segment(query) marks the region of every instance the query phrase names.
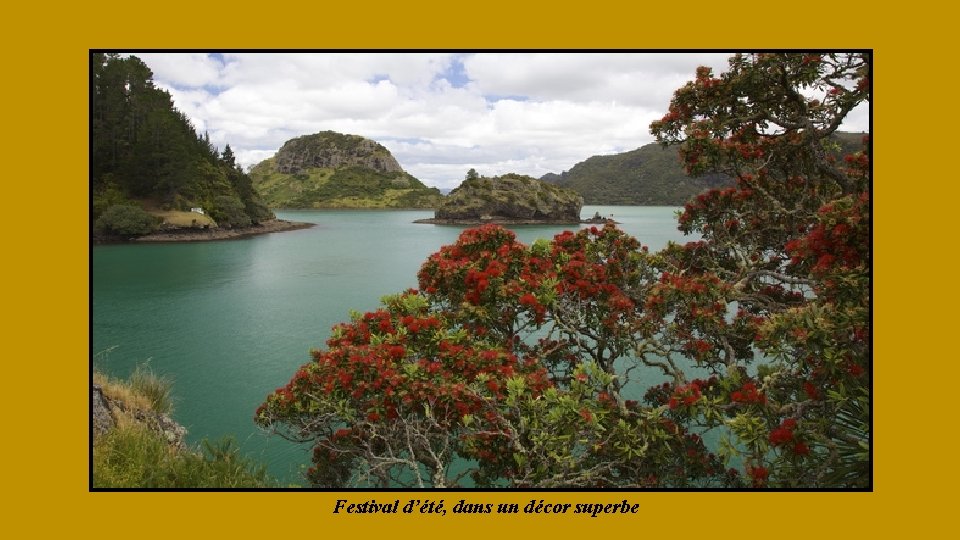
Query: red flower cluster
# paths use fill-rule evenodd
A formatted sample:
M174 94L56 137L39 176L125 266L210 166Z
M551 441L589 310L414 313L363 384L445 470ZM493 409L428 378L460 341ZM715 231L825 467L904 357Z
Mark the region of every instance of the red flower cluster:
M743 384L739 390L732 392L730 396L731 402L736 403L751 404L749 403L766 404L766 397L762 392L758 391L756 384L751 381Z
M818 212L819 222L803 237L786 242L785 249L786 253L791 256L791 265L795 267L808 267L814 275L822 275L836 268L845 269L867 263L869 259L869 249L868 212L869 196L865 193L852 202L848 200L841 204L826 204Z
M751 478L753 487L763 487L766 483L769 476L769 471L766 467L760 466L747 466L747 475Z
M669 400L668 405L670 409L675 409L681 405L686 406L694 405L702 396L701 387L702 381L696 380L689 384L677 386L674 391Z
M793 431L796 426L796 420L793 418L787 418L781 422L780 426L771 431L769 437L770 443L775 446L782 446L789 442L793 441L794 437Z

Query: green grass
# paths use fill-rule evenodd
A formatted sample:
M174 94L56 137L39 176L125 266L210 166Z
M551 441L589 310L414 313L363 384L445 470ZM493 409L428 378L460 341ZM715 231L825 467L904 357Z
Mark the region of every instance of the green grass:
M303 192L317 191L327 184L335 171L330 168L309 168L296 175L285 174L276 171L274 167L275 158L270 158L255 166L250 172L250 176L257 191L265 203L269 206L275 207L288 205L290 201L298 199Z
M385 174L361 167L347 167L339 169L325 168L307 168L295 174L287 174L276 171L274 158L270 158L253 167L249 173L255 188L268 206L276 208L431 208L440 202L440 192L428 188L415 178L406 174Z
M144 363L136 367L129 380L121 380L108 377L95 366L94 381L111 400L123 402L125 410L113 409L117 425L108 432L95 436L93 448L93 472L94 488L253 488L274 487L277 483L268 477L264 466L241 454L235 441L229 437L213 442L204 439L199 449L182 449L171 445L160 432L151 429L137 419L136 410L166 414L172 410L172 382L170 378L158 375Z
M417 196L423 193L423 189L385 189L379 197L367 197L349 196L326 200L321 203L315 203L314 207L320 208L324 207L333 208L392 208L421 207L420 200Z
M206 225L210 227L218 227L217 223L207 215L186 211L172 211L155 210L148 212L163 219L163 222L171 224L180 227L202 227Z
M125 427L118 427L99 437L94 444L94 488L250 488L271 487L276 484L267 477L264 467L241 455L233 439L225 438L213 443L204 440L202 452L179 451L170 446L161 435L140 425L133 424Z
M130 384L132 391L145 397L153 411L163 414L168 414L173 411L171 393L173 381L170 377L156 374L146 363L137 365L130 377Z

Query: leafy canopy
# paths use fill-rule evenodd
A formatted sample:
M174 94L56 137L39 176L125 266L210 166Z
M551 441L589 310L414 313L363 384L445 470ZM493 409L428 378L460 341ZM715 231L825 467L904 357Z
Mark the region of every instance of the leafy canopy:
M92 76L91 121L91 179L94 219L112 205L131 204L130 200L151 200L166 209L187 210L192 207L212 207L215 198L223 196L239 198L248 219L256 223L274 216L260 201L250 179L239 166L228 144L221 155L206 136L199 136L185 114L176 109L168 92L155 86L152 71L136 55L124 58L116 54L93 53L91 57Z
M660 142L676 146L691 175L718 169L736 180L733 187L706 191L690 201L679 215L680 230L699 233L703 239L652 253L613 225L567 232L526 247L506 230L492 225L464 231L457 242L430 256L419 272L419 290L385 298L382 307L334 328L331 338L285 385L269 395L254 416L259 425L314 447L308 478L316 486L689 487L866 487L870 478L870 144L838 161L831 136L851 109L869 99L869 57L862 54L789 54L736 55L720 77L701 67L696 79L677 91L664 118L650 126ZM637 392L638 373L659 372L661 383Z

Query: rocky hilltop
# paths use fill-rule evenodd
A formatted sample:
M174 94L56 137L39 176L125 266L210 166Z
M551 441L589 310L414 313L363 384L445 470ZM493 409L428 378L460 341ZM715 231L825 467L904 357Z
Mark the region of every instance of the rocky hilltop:
M287 141L276 154L275 167L278 172L285 174L297 174L311 168L333 168L358 167L367 168L385 174L404 173L403 169L389 151L381 144L361 136L342 134L330 131L298 137Z
M498 177L484 177L465 180L460 186L452 191L437 210L433 219L417 220L421 223L455 224L502 223L522 224L557 223L579 223L583 199L579 194L524 175L508 174Z
M428 187L411 175L405 172L389 151L379 143L357 135L349 135L327 131L299 137L285 142L274 156L254 166L250 172L254 187L270 208L436 208L442 196L437 189Z

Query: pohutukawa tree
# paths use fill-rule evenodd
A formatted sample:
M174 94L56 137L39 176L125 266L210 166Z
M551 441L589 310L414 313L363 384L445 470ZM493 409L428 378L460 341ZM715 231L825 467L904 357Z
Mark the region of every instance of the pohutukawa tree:
M419 272L419 289L384 299L382 308L335 327L328 344L258 408L255 421L292 439L312 443L314 451L308 478L314 485L448 487L465 485L519 487L859 487L869 481L870 265L869 147L843 157L840 149L850 143L835 132L849 111L869 99L869 58L861 54L735 55L728 71L715 78L706 67L674 95L668 114L650 127L663 144L677 144L690 174L720 171L735 179L734 187L706 192L687 204L679 218L681 231L700 234L700 240L653 253L612 225L567 233L525 247L507 230L491 225L465 231L456 243L429 257ZM638 393L636 374L660 373L662 383Z

